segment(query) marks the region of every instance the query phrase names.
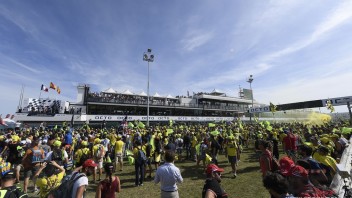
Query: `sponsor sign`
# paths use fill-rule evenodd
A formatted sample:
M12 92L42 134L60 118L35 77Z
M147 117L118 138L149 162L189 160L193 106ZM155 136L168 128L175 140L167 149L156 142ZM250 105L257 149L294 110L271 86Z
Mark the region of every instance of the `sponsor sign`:
M331 104L334 106L343 105L347 105L347 101L348 102L352 103L352 96L347 96L345 97L334 98L328 99L323 99L322 102L322 106L326 106L328 100L331 100Z
M251 113L255 113L266 112L270 112L270 106L265 106L263 107L258 107L250 108L249 111Z
M232 117L208 117L188 116L149 116L149 121L166 121L170 120L179 121L223 121L221 120L227 121L231 121L235 119ZM102 120L109 121L122 121L124 120L126 116L120 115L87 115L87 121L104 121ZM142 121L147 121L147 116L127 116L127 121L139 120Z

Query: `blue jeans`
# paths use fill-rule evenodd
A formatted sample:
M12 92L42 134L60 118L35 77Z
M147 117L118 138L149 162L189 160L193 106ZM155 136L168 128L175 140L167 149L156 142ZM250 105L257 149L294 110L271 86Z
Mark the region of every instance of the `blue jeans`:
M143 184L144 176L145 168L144 164L141 164L135 163L135 185L139 185Z

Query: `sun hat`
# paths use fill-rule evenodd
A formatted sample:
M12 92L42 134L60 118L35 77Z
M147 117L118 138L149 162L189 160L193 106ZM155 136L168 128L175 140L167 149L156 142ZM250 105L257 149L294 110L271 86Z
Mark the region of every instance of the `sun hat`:
M98 165L91 159L87 159L83 164L83 168L90 167L97 167Z
M213 172L224 172L224 169L218 167L218 166L214 164L210 164L207 166L206 173L209 174Z

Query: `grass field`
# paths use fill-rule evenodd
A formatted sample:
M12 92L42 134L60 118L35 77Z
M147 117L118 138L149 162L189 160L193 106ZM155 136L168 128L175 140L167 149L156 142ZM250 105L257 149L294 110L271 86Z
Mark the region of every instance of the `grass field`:
M252 148L248 149L245 148L241 156L241 161L239 162L238 175L235 179L232 177L231 168L224 155L219 155L219 167L226 169L222 176L222 180L221 184L223 188L229 195L229 197L242 198L266 198L270 196L266 189L262 185L261 175L259 171L259 164L258 159L254 154ZM148 179L145 181L143 186L134 187L134 166L125 165L124 170L115 174L120 177L122 187L121 191L116 197L126 197L137 198L144 197L149 198L160 197L160 184L155 185L152 179ZM205 175L202 169L197 167L195 162L189 161L185 161L183 162L176 162L175 165L180 168L184 181L183 183L178 185L179 189L179 194L181 198L186 198L201 197L201 194L205 179ZM94 184L89 184L86 193L86 197L91 198L95 197L96 185ZM35 194L28 194L32 197L36 197Z

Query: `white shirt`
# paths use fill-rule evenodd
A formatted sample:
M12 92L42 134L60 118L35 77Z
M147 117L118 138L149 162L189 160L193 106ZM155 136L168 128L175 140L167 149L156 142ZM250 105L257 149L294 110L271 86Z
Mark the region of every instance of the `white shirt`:
M88 180L87 176L84 176L80 178L74 183L71 197L74 198L76 198L77 189L81 186L86 185L84 186L88 186ZM69 177L70 179L75 172L73 172ZM79 175L79 174L80 173L76 174L75 178ZM83 194L82 197L83 198Z

